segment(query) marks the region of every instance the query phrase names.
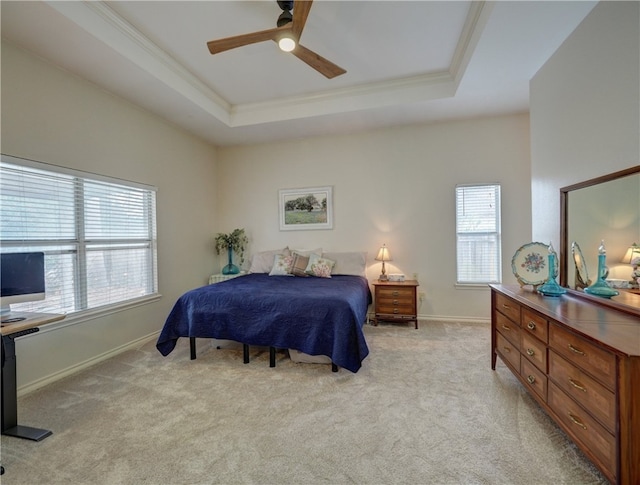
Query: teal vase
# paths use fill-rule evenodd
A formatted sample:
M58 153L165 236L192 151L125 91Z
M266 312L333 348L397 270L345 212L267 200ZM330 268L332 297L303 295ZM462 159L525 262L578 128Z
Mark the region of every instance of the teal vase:
M619 294L619 292L608 285L605 280L608 273L606 266L606 252L604 246L604 241L599 248L598 261L598 267L597 278L594 284L584 289L586 293L597 296L606 298L610 298Z
M566 293L566 289L559 286L555 279L556 269L555 254L553 253L553 249L550 243L549 249L550 247L548 258L549 275L547 281L536 290L542 295L547 296L558 297Z
M225 275L237 274L241 271L240 270L237 266L233 264L233 251L232 246L228 246L228 263L222 270L222 274Z

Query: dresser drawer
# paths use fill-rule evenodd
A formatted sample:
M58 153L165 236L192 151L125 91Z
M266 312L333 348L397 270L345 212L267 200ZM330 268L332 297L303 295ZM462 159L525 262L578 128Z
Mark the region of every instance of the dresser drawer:
M546 374L547 372L547 348L545 344L525 331L521 329L521 342L520 347L522 355L536 366L540 370Z
M521 375L532 389L546 402L547 398L547 388L548 380L546 375L525 358L521 358Z
M520 323L520 316L521 308L519 304L500 294L495 294L495 300L496 310L510 319L515 322Z
M567 360L598 380L610 390L615 391L616 375L616 359L615 355L563 329L552 323L549 328L549 346L567 359Z
M549 377L561 388L604 425L611 433L615 433L616 413L616 403L614 393L610 391L563 358L551 350L549 354Z
M548 405L564 424L573 436L595 456L602 466L612 476L616 476L616 439L612 435L565 393L550 380L548 387Z
M544 343L548 343L548 321L543 317L525 308L522 309L521 323L521 327Z
M500 313L496 312L496 330L500 332L503 336L519 348L520 348L520 327L515 323Z
M519 348L509 341L503 337L501 333L497 332L496 335L496 350L503 360L508 361L517 373L520 369L520 355Z

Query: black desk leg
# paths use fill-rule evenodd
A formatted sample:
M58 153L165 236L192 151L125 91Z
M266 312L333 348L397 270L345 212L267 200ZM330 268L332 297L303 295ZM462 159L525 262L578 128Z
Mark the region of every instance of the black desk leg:
M2 383L1 406L1 434L11 436L37 441L40 441L53 433L48 430L19 425L17 424L17 387L15 346L14 337L21 336L19 331L17 334L6 335L2 336Z

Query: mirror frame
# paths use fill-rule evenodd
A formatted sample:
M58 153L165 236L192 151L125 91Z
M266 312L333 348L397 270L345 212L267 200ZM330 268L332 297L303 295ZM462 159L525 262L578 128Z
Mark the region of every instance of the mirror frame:
M569 193L576 190L614 180L635 174L640 173L640 164L633 167L598 177L568 186L560 189L560 248L559 252L560 276L559 278L560 286L567 288L567 291L573 295L596 302L602 305L614 308L627 313L640 316L640 295L638 295L638 306L629 305L605 298L596 297L583 292L569 288L567 280L569 262L571 253L570 246L568 239L568 215Z

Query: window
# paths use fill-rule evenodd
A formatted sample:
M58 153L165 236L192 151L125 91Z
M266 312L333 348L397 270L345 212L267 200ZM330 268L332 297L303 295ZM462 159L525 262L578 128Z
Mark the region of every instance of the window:
M74 312L130 302L157 293L155 188L138 184L60 168L2 155L0 166L0 242L3 252L40 251L45 252L45 268L46 300L12 305L12 310L42 312Z
M456 187L456 229L457 251L457 284L476 284L497 283L501 282L500 186L496 184L486 184L482 185L460 185Z

